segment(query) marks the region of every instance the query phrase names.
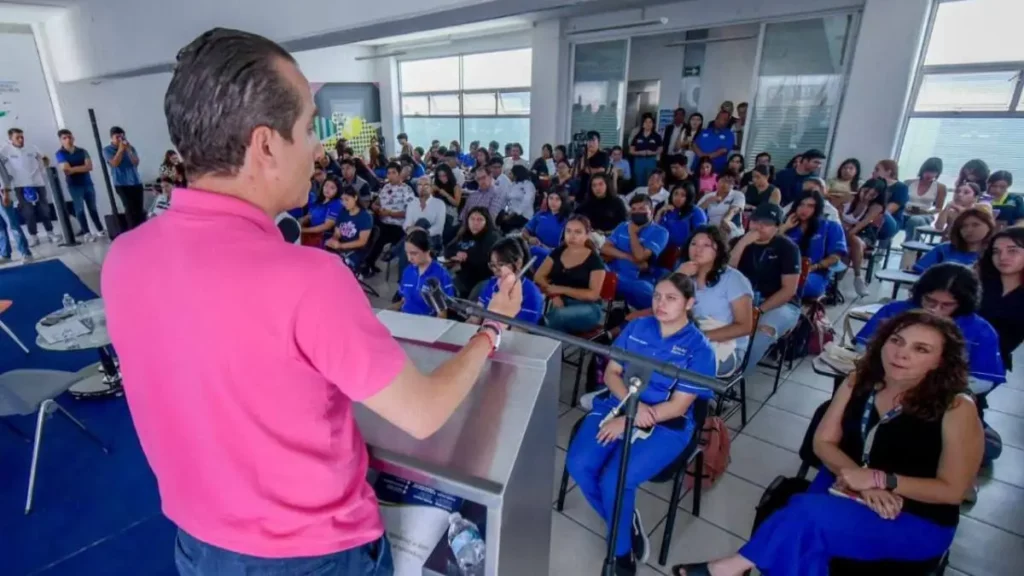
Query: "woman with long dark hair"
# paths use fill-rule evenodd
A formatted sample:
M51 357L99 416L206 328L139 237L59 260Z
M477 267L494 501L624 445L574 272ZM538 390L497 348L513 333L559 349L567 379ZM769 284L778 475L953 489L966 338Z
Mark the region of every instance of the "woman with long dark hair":
M563 157L556 161L556 171L551 183L551 189L560 191L566 195L568 199L576 201L580 199L580 180L573 176L569 161Z
M711 391L691 383L655 373L640 394L636 426L652 431L644 438L630 439L631 449L623 490L617 539L614 545L619 574L634 574L637 565L647 561L649 550L645 527L635 507L637 489L676 459L694 438L693 404L697 397L710 398ZM707 339L690 319L690 312L695 306L695 287L692 279L680 274L671 274L655 286L652 315L636 319L628 323L612 345L633 353L670 363L678 367L709 376L715 373L715 356ZM587 501L610 528L613 517L615 487L618 483L619 459L615 457L622 449L625 420L611 413L628 391L623 378L629 365L610 360L604 374L609 395L597 399L571 442L565 464Z
M362 272L363 265L368 252L373 248L368 244L373 228L373 218L368 210L361 205L357 189L350 187L343 187L340 195L342 208L337 218L332 237L326 241L325 246L328 250L338 253L349 268L356 273Z
M1024 316L1024 227L1012 227L999 232L994 235L978 263L979 274L982 285L982 298L980 315L991 323L1000 335L1000 346L1002 357L1008 369L1012 369L1012 353L1024 340L1024 324L1021 320Z
M930 312L917 310L902 313L881 326L855 371L837 391L814 435L814 451L823 464L808 492L791 497L787 505L769 516L737 554L711 562L673 567L673 574L681 576L737 576L755 567L772 576L828 574L830 560L837 558L865 561L924 561L941 555L951 546L959 519L961 498L971 485L982 461L983 432L976 408L967 390L968 371L963 338L954 322Z
M743 155L739 153L734 153L729 156L726 166L725 171L733 174L736 183L740 182L742 178L745 164L745 160Z
M996 231L996 225L991 213L987 210L979 208L973 208L962 211L954 222L951 228L948 241L938 245L933 248L912 265L912 270L916 273L922 273L934 265L944 262L954 262L967 266L973 266L988 246L991 238Z
M749 280L734 268L728 265L729 257L728 245L720 229L714 226L701 226L695 230L683 255L683 262L675 271L693 279L696 286L696 301L693 311L697 324L711 342L715 350L717 361L717 374L724 376L734 373L739 367L747 348L754 321L753 306L753 291Z
M856 193L860 189L861 171L861 165L858 159L854 158L848 158L841 163L837 170L835 178L829 180L828 185L830 192L838 197L840 205L848 201L850 196Z
M943 169L943 164L941 159L933 157L923 161L918 173L918 178L909 180L905 183L908 189L908 200L906 205L903 229L905 233L905 241L917 241L917 227L927 226L933 223L935 216L945 205L947 190L945 185L938 181ZM902 257L901 268L908 268L913 264L915 256L912 251L906 250Z
M445 258L459 267L454 276L453 281L457 292L461 298L469 297L475 288L491 276L488 259L491 247L498 241L500 237L486 207L481 206L470 209L459 231L445 250Z
M848 255L846 236L840 223L824 218L825 201L823 196L817 189L806 189L793 203L786 220L780 228L780 232L786 235L798 245L802 259L807 259L811 265L803 287L802 298L813 299L823 295L832 275L831 268Z
M750 171L751 179L751 183L746 187L745 194L745 208L752 209L764 203L770 203L779 205L781 201L781 192L777 187L770 183L770 170L768 166L757 165Z
M981 189L975 184L971 182L966 182L958 186L954 191L953 200L939 213L935 221L934 226L937 230L943 231L945 236L948 236L948 227L952 224L962 211L976 206L983 209L991 211L991 205L983 203L981 203L982 195Z
M553 249L561 243L563 231L572 211L570 202L562 192L556 190L549 192L546 196L546 207L534 215L526 225L522 232L522 236L530 246L530 253L537 258L535 267L539 267L544 260Z
M700 135L704 128L704 118L702 114L698 112L694 112L689 117L686 125L684 129L684 139L680 147L685 150L684 155L687 160L687 168L691 171L696 171L695 162L697 158L695 153L692 149L693 141Z
M899 230L896 221L885 209L885 196L888 185L884 180L872 178L862 184L851 201L844 205L841 218L849 253L851 268L854 274L854 284L857 294L863 297L869 293L862 275L863 258L868 245L875 245L877 241L891 238Z
M457 180L452 168L447 163L439 163L435 170L432 185L433 195L443 201L445 205L446 218L445 229L443 236L446 243L450 242L457 230L458 213L463 197L463 191Z
M489 268L493 275L484 285L479 292L479 302L482 307L486 308L494 294L499 290L498 282L506 268L517 274L523 269L529 258L529 251L525 241L520 237L506 237L492 245L489 255ZM527 277L523 276L520 281L522 285L522 307L516 319L534 324L538 324L544 308L544 297L537 285ZM470 322L479 323L479 319L471 317Z
M684 181L675 185L672 189L669 200L658 211L655 217L656 222L669 231L669 246L682 247L689 241L693 231L707 223L708 219L704 210L696 205L696 191L692 182Z
M299 219L303 234L322 234L325 241L332 233L342 208L339 196L339 186L336 179L329 177L324 182L320 189L316 199L309 207L308 213Z
M563 240L541 263L535 277L536 283L549 299L550 306L544 318L547 326L556 330L571 333L585 332L598 326L602 318L601 293L606 274L605 264L596 251L590 239L591 228L586 216L572 215L565 224Z
M163 160L160 166L160 178L168 178L174 181L177 179L177 169L181 164L180 158L177 152L172 149L168 149L165 153Z
M577 209L577 213L587 216L595 230L607 236L620 224L626 221L627 215L626 207L616 193L612 179L606 174L595 174L590 178L591 192L587 198Z
M971 159L964 164L959 171L955 186L958 187L964 183L969 182L976 183L983 193L987 191L988 180L990 175L990 171L989 167L985 161L980 159Z
M541 149L541 156L534 161L531 170L538 177L546 176L550 177L554 175L556 170L554 156L554 152L550 143L544 143Z
M997 221L1001 227L1010 226L1024 225L1024 198L1019 194L1009 194L1008 190L1013 183L1012 173L1004 170L999 170L991 174L988 178L988 192L991 198L991 205Z

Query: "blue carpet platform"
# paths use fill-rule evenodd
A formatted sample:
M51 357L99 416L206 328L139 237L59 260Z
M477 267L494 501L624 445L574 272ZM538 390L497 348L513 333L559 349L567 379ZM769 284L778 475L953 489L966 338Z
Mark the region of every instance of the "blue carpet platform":
M145 460L124 397L77 401L66 394L56 399L112 448L107 456L63 418L51 417L45 428L32 513L26 517L23 512L32 444L0 425L0 572L5 576L35 575L60 576L175 576L173 561L174 527L160 512L155 479ZM0 332L0 373L28 368L76 371L99 360L95 351L49 352L35 346L35 323L46 314L59 308L65 292L82 301L97 297L60 260L53 260L0 270L0 298L15 302L1 318L32 351L27 355ZM35 416L6 419L29 437L34 433Z

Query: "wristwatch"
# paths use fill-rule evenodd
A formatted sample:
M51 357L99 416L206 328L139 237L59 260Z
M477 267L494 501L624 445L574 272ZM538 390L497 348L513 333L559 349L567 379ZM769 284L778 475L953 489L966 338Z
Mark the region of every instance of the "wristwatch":
M890 492L894 491L897 487L898 484L897 477L894 473L885 473L885 489Z

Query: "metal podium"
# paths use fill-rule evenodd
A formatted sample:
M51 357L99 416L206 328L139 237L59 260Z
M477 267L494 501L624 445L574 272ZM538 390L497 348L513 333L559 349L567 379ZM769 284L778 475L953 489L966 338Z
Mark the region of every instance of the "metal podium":
M547 575L549 568L554 460L561 361L560 344L553 340L521 333L505 333L500 350L493 355L470 394L442 429L426 440L416 440L357 403L356 418L370 452L372 470L399 477L486 507L486 558L484 575ZM410 359L423 371L431 371L456 352L476 331L477 326L383 311L378 317L398 337ZM424 574L439 574L429 569Z

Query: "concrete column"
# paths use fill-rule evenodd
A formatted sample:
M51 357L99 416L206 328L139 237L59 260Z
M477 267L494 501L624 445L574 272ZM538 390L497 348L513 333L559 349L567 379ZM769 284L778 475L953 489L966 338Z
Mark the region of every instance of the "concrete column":
M545 143L555 144L564 143L568 116L567 108L569 79L569 49L567 40L562 35L564 24L563 20L549 20L536 23L532 31L532 60L530 138L529 158L539 157L541 146Z

